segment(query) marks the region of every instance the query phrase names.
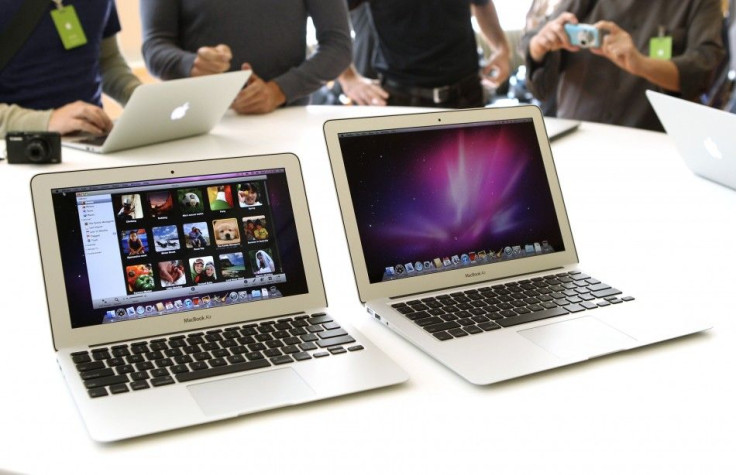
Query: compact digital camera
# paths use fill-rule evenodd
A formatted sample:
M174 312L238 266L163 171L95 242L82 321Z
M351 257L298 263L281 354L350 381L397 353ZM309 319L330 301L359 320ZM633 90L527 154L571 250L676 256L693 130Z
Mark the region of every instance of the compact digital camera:
M600 48L601 44L601 32L594 26L587 24L572 24L568 23L564 25L565 31L572 45L583 48Z
M38 164L57 163L61 162L61 141L60 134L56 132L39 131L29 132L16 132L7 132L5 139L7 160L9 164L28 163Z

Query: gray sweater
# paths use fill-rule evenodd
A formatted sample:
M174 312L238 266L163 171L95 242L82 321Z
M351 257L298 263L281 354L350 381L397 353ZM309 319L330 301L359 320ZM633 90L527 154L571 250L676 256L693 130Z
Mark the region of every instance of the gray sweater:
M250 63L255 73L266 81L274 80L286 95L288 105L307 103L309 94L316 90L324 83L335 78L350 64L352 47L345 0L144 0L140 4L143 33L143 55L148 69L155 75L163 79L189 77L198 47L226 44L232 49L231 70L239 70L244 62ZM310 15L315 26L318 44L313 54L307 57L306 24Z

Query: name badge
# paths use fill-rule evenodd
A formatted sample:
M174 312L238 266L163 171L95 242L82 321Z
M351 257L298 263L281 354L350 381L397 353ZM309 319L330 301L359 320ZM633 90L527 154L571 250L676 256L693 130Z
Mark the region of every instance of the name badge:
M649 52L650 58L669 60L672 56L672 36L663 36L661 37L655 37L650 39Z
M88 42L73 5L70 5L52 10L51 15L56 28L65 49L68 50L84 45Z

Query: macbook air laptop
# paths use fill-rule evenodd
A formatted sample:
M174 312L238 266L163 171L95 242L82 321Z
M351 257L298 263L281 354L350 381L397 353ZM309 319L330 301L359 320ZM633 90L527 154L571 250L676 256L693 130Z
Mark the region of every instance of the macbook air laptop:
M359 295L371 315L473 384L489 384L700 331L709 327L684 315L672 315L649 305L646 295L630 295L623 282L609 282L581 270L541 112L534 105L509 108L461 110L327 121L324 130Z
M736 115L731 113L653 91L646 91L647 97L658 116L668 135L674 142L686 165L697 175L736 190L736 142L733 137L736 126Z
M63 376L93 440L112 441L400 383L408 376L365 337L342 326L328 310L299 163L295 155L284 154L36 175L31 183L54 347Z
M569 119L565 119L553 117L544 117L544 121L547 135L550 141L553 141L568 135L576 131L579 127L581 123L580 121Z
M249 70L145 84L136 88L110 133L104 136L96 136L89 134L77 134L62 137L62 145L98 153L107 153L206 133L210 131L223 116L238 93L245 85L251 73Z

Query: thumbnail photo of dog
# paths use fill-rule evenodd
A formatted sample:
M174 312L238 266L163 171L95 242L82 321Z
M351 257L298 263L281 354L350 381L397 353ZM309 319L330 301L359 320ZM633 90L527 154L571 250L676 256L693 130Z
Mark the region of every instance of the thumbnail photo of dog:
M240 234L236 217L226 219L214 220L212 223L215 236L215 243L219 246L231 245L240 243Z

